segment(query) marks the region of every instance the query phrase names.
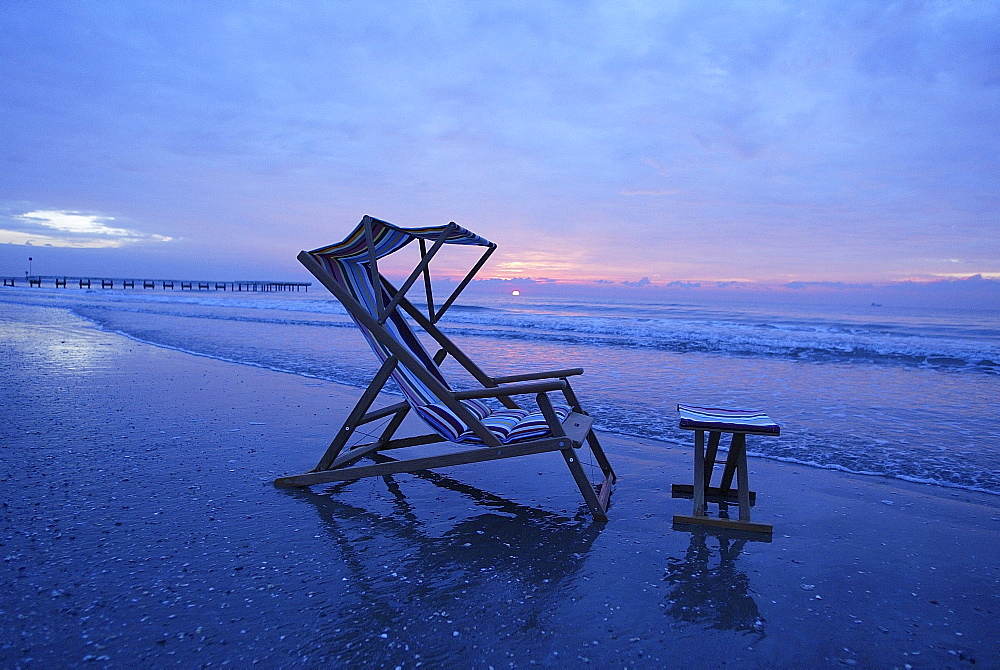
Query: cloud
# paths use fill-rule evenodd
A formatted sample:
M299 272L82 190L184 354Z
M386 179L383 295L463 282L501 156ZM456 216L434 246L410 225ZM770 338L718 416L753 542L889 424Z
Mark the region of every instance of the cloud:
M644 196L655 196L678 195L682 193L681 189L658 190L643 190L622 190L620 194L627 197Z
M622 281L621 283L624 285L638 287L647 286L651 284L651 280L647 277L642 277L641 279L634 281Z
M971 275L968 273L939 273L932 276L932 279L959 280L976 281L986 279L996 280L1000 279L1000 272L982 272Z
M169 242L173 238L161 235L144 233L111 225L116 219L112 217L61 210L35 210L17 215L0 217L0 243L73 248L117 248L131 244L147 242Z
M805 282L804 281L795 281L784 284L784 287L795 290L810 289L868 289L873 288L874 284L868 283L828 282L818 281Z

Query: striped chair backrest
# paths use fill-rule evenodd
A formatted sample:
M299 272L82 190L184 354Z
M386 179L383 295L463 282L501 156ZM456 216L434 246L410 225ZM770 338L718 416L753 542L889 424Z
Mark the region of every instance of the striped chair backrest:
M389 305L391 299L384 286L373 284L370 263L371 254L365 232L360 225L343 243L309 252L320 262L335 281L350 293L369 315L378 320L381 306ZM446 439L454 440L469 430L469 426L444 404L413 370L399 362L390 375L403 393L408 403L429 426ZM400 307L396 306L384 321L385 331L398 343L407 349L425 370L446 388L451 389L436 364L406 320ZM414 239L413 230L402 230L375 219L371 219L373 246L377 258L385 256L403 247ZM392 354L388 347L376 337L368 327L350 314L379 360L384 363ZM477 418L482 419L489 415L490 409L480 401L461 401ZM478 244L486 241L463 229L455 227L459 243ZM446 227L419 229L418 234L425 232L428 237L443 231Z
M385 321L386 331L416 357L423 367L443 384L450 388L434 361L401 313L401 309L397 306ZM341 265L340 279L343 286L348 289L369 314L377 319L379 300L365 263L352 264L334 261ZM439 401L433 392L407 366L397 365L391 376L398 385L411 405L415 407ZM369 329L355 318L354 320L377 357L382 363L392 355L388 348L374 336ZM379 287L381 291L381 304L386 305L391 299L383 288Z

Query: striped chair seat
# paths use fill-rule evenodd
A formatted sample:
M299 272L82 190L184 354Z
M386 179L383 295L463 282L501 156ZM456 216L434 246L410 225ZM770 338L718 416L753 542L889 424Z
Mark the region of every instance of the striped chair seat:
M504 444L509 444L543 437L551 432L541 411L532 412L522 409L503 409L493 410L482 402L475 400L466 400L462 403ZM458 419L451 410L441 403L430 403L414 408L418 415L439 434L451 441L461 443L481 443L482 441L474 432ZM553 409L560 422L566 419L571 410L568 406L554 404Z

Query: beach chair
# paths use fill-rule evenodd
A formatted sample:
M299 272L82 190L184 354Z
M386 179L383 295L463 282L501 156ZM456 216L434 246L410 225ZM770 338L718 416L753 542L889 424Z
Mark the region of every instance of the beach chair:
M298 254L299 261L344 305L382 365L313 471L274 480L277 486L293 487L408 472L557 451L561 453L594 518L605 521L615 474L568 379L584 372L581 368L493 377L486 374L435 325L497 248L495 244L453 223L444 226L404 229L366 215L356 229L341 243ZM440 308L435 309L429 263L445 244L484 246L486 250ZM379 272L378 261L417 240L421 259L398 289ZM455 391L446 380L439 367L449 355L471 375L479 388ZM390 378L395 381L405 400L379 409L370 409ZM396 433L411 410L432 432L422 435L396 438ZM347 445L363 425L389 419L374 442ZM422 275L426 302L426 313L406 298L406 294ZM596 486L590 482L579 456L588 452L604 478ZM396 450L427 445L444 447L432 455L402 456ZM433 356L425 349L411 321L440 347ZM521 407L525 396L533 396L537 409ZM358 464L364 457L376 462Z

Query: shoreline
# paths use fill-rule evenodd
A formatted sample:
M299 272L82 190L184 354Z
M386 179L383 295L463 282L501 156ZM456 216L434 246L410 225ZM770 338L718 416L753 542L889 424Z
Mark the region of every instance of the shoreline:
M1000 496L1000 492L973 486L965 486L944 481L916 478L898 474L889 475L873 471L863 471L855 470L836 464L825 464L800 460L790 457L783 457L756 452L750 447L747 452L749 458L794 465L822 470L829 470L858 476L901 481L914 484L938 487L946 489ZM278 368L250 361L232 359L146 340L123 331L106 328L96 321L72 312L75 316L91 324L103 332L119 336L140 344L236 365L243 365L282 374L287 374L332 384L347 389L364 390L364 386L354 386L346 382L334 380L304 372ZM674 441L658 439L654 437L621 432L598 427L602 434L615 437L627 441L639 441L648 440L678 446ZM394 395L390 392L384 392L386 396L391 396L397 401L403 398L402 394Z
M717 356L703 349L704 327L677 326L671 307L655 312L667 320L650 331L638 323L612 324L653 337L644 345L654 345L660 336L677 339L687 332L700 345L685 354L672 347L620 347L599 338L589 345L575 338L568 344L551 339L563 327L582 332L607 330L603 324L591 329L578 314L545 311L546 319L554 319L558 328L525 338L513 337L520 319L486 307L473 320L472 331L459 325L454 335L475 357L502 372L523 369L523 360L554 369L570 361L588 368L579 383L598 419L597 430L611 430L624 436L686 444L690 436L682 434L669 408L675 403L765 408L782 426L783 439L756 441L750 447L756 454L776 460L1000 494L1000 454L974 445L975 461L964 454L967 444L990 444L1000 438L996 423L983 419L996 413L990 402L996 391L995 376L903 365L833 364L752 355ZM233 295L224 298L141 300L112 299L100 292L74 301L53 290L50 300L28 300L31 305L64 307L107 328L167 347L364 388L375 371L369 349L348 319L332 316L335 301L291 298L246 301ZM930 317L918 329L904 323L895 324L931 349L949 330ZM774 314L758 324L751 314L725 314L727 321L768 340ZM898 342L871 343L886 335L864 327L859 346L866 352L866 343L900 353L909 350ZM658 389L654 394L645 393L623 370L630 370ZM808 346L840 350L823 335L801 343ZM813 332L809 317L788 330ZM731 345L743 341L730 332L721 339ZM461 381L465 372L453 368L446 373ZM976 346L988 350L992 346L983 338ZM598 317L604 308L590 305Z
M775 525L772 543L744 542L729 536L672 530L671 515L690 511L690 500L670 499L670 484L689 480L691 447L601 433L619 477L607 525L591 523L564 464L548 455L444 469L433 475L406 475L288 493L271 487L273 477L311 468L359 393L352 387L141 343L47 308L28 308L1 324L7 335L1 349L6 420L0 429L5 491L0 552L5 558L0 657L4 667L168 665L263 662L272 666L373 663L414 666L448 663L474 667L613 663L630 667L658 667L681 655L698 667L741 666L988 667L1000 664L991 631L1000 607L1000 564L994 549L1000 528L1000 499L992 494L751 458L751 482L759 497L753 519Z

